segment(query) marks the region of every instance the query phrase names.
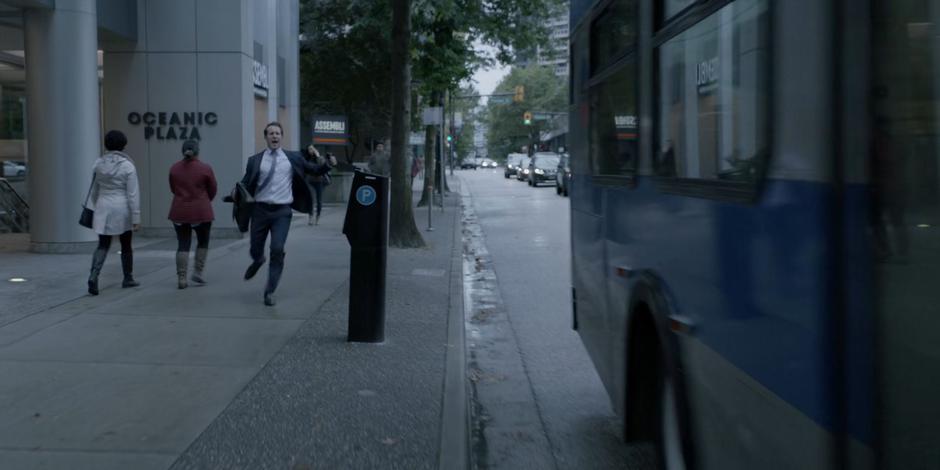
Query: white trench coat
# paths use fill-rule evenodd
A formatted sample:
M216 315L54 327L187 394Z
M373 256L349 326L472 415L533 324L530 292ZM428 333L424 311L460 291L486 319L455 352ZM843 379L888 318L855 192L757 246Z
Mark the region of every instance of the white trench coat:
M135 166L126 154L116 151L111 151L99 157L94 168L94 180L89 199L89 208L94 209L93 230L100 235L119 235L132 229L133 224L140 224L140 200L138 179Z

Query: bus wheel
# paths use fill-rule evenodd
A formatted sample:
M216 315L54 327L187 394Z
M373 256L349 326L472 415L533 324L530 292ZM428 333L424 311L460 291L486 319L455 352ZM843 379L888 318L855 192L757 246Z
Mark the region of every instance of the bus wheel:
M676 403L676 395L673 381L663 374L660 390L659 404L660 424L660 432L657 438L657 444L662 470L686 470L686 466L682 448L678 410Z

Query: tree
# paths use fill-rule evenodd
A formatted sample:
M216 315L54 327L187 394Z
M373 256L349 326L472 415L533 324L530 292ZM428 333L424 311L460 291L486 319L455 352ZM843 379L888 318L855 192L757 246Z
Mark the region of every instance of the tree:
M420 93L430 98L430 106L442 106L445 94L459 91L459 84L469 78L477 68L494 62L509 63L515 58L514 51L529 51L548 41L546 19L559 12L566 3L560 0L504 0L494 1L472 0L416 0L413 17L416 38L414 69L415 78L422 84ZM427 204L436 173L429 164L425 184L419 205ZM435 142L437 132L433 126L427 126L425 143ZM494 58L487 55L476 44L489 46L497 50ZM440 171L441 179L436 186L442 186L447 183ZM429 151L425 161L434 161Z
M490 157L501 158L512 152L519 152L522 146L531 145L547 125L547 121L535 120L529 125L524 124L522 115L526 112L564 112L567 108L567 83L555 75L551 68L534 65L526 68L513 68L510 72L496 87L496 93L510 93L519 85L525 86L525 101L520 103L514 102L508 105L488 104L486 116L488 135L487 149Z
M402 22L392 16L392 9L403 7L395 0L301 0L301 108L304 116L319 112L338 112L348 116L354 155L360 154L369 139L400 135L401 129L392 126L392 117L401 112L407 112L408 94L401 94L400 69L393 71L389 52L393 46L390 32ZM470 77L477 67L497 61L504 63L513 60L513 50L530 50L537 44L546 40L545 19L561 5L561 0L411 0L411 6L397 12L398 19L402 11L410 11L412 24L408 47L415 82L420 83L416 93L432 106L442 104L445 95L458 90L458 84ZM426 179L422 201L426 199L436 171L433 157L437 135L433 126L426 130ZM411 224L404 215L392 215L390 234L400 229L399 223ZM476 48L478 44L493 46L497 52L494 57L485 56ZM393 188L392 205L399 208L395 199L410 197ZM403 158L405 152L393 154L393 172L396 158ZM415 233L405 227L401 233ZM396 237L394 243L407 243Z
M424 241L415 224L412 206L412 193L411 180L407 163L411 101L410 94L410 69L409 64L410 42L410 0L392 0L391 70L392 97L391 182L391 198L389 242L392 246L403 247L424 247Z
M390 44L389 25L391 14L389 0L302 0L300 14L302 36L300 58L301 113L306 117L316 113L343 114L348 117L353 147L349 156L365 153L369 139L383 139L388 136L391 114L390 73L376 73L376 71L389 71L391 66L389 51Z

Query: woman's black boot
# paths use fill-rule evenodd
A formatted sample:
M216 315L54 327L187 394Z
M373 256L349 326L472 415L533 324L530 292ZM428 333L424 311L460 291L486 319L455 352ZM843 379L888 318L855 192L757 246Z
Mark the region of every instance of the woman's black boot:
M91 295L99 295L98 284L98 279L99 275L107 256L108 250L97 248L93 254L92 264L88 281L88 293Z
M122 288L135 287L141 285L133 277L133 252L127 251L122 251L121 258L124 279L123 277Z

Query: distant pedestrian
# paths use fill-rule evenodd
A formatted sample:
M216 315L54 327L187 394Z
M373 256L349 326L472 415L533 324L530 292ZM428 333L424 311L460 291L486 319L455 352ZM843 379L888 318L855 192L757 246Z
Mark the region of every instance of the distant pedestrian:
M390 170L389 154L385 151L385 147L383 143L378 143L375 148L373 153L370 158L369 163L369 171L374 174L384 176L389 176Z
M307 162L299 152L281 149L282 127L278 122L272 122L265 126L263 135L268 146L265 150L249 158L242 183L255 201L251 218L250 255L253 261L244 274L244 279L249 281L266 261L263 255L264 246L269 233L271 237L269 274L264 293L264 305L275 306L274 293L277 287L283 270L285 254L284 250L292 216L292 209L309 215L313 209L311 189L304 179L306 174L324 174L337 164L334 158L329 158L324 166Z
M315 201L315 213L308 215L308 225L318 224L322 208L322 196L324 187L330 183L330 177L329 172L322 174L307 174L306 179L308 183L314 191ZM316 165L325 165L328 158L336 159L328 152L326 158L322 156L312 143L306 149L304 156L307 162Z
M122 288L135 287L140 284L133 278L133 261L132 232L140 229L140 205L139 184L136 169L129 156L123 152L127 142L126 136L120 131L112 130L106 134L104 142L107 152L98 158L95 165L93 181L89 192L88 203L94 211L92 228L98 235L98 246L93 255L88 285L88 294L99 295L98 278L109 251L113 236L118 235L121 245L121 261L123 273Z
M191 246L192 232L196 231L197 245L194 260L194 268L191 280L198 284L205 284L204 272L208 253L211 226L214 219L214 214L211 202L217 194L217 184L212 167L199 160L199 145L197 141L187 139L182 146L183 159L172 166L169 172L169 184L173 199L168 217L173 223L178 243L176 258L176 267L178 279L178 289L187 288L187 276L189 256Z
M420 156L414 155L412 160L411 173L411 187L414 186L413 182L415 178L419 175L422 170L422 160Z

